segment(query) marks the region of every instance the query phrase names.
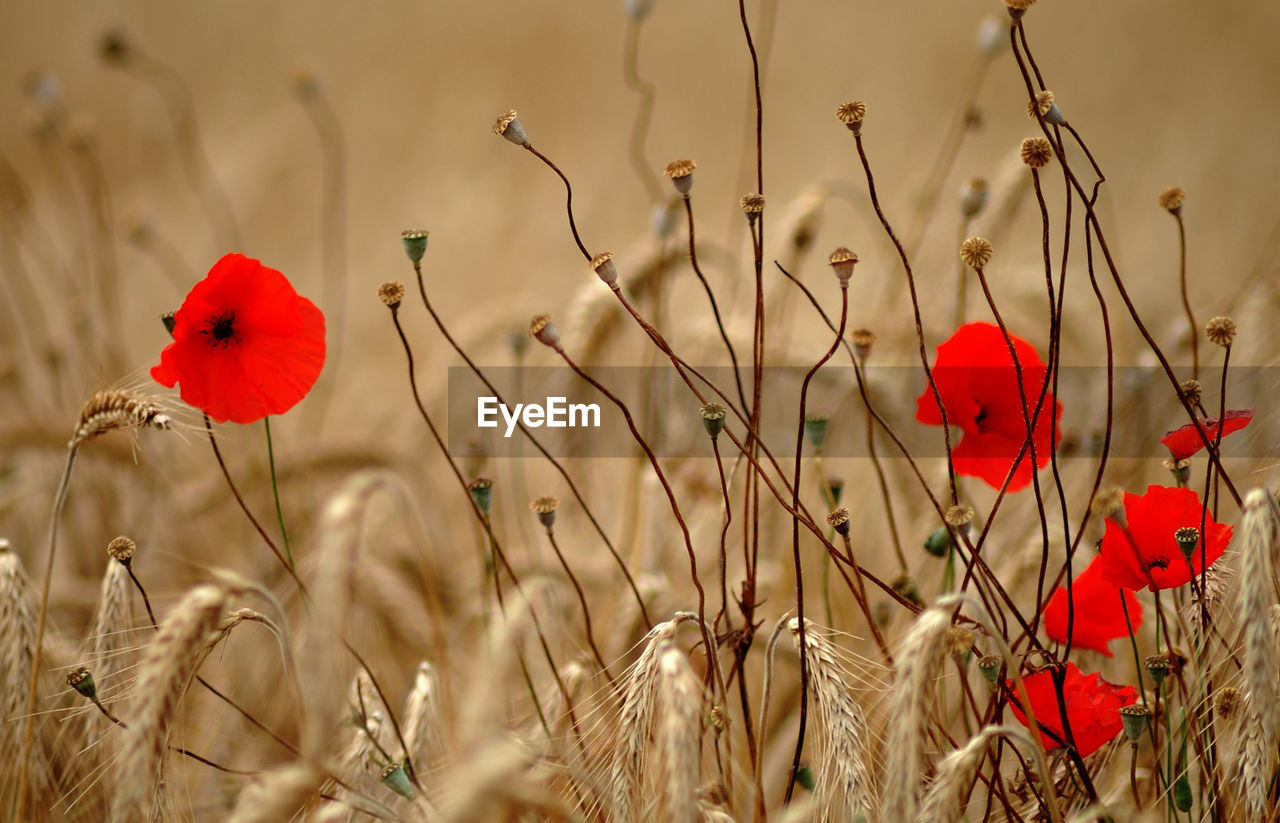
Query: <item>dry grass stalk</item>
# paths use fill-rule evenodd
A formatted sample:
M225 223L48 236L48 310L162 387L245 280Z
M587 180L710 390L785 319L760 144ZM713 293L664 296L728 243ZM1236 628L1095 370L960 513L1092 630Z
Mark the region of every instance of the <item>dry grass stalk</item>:
M33 664L36 629L35 611L28 592L29 582L20 558L10 547L8 540L0 539L0 633L0 683L4 684L4 694L0 702L3 713L0 724L0 758L4 759L0 771L0 804L9 809L14 799L17 764L21 744L22 724L15 720L24 713L27 700L27 679ZM47 776L44 751L38 740L28 757L33 758L28 778L39 783L32 786L38 795Z
M274 823L292 819L318 790L323 778L323 773L313 765L303 762L295 762L266 773L242 790L228 823Z
M173 420L165 411L159 398L133 391L117 389L108 389L96 392L82 407L75 432L67 447L74 448L100 435L113 430L135 431L144 428L169 429Z
M872 737L863 712L848 690L847 684L852 678L839 661L836 650L828 638L806 619L805 646L816 708L819 749L814 791L817 803L827 817L834 820L852 820L861 815L871 820L879 816L871 748ZM794 617L788 625L794 639L799 647L799 621Z
M164 761L168 731L176 709L195 673L211 649L210 638L216 633L231 592L226 583L201 585L189 591L165 621L139 666L134 710L121 739L121 756L117 764L117 793L112 804L112 820L118 823L148 823L160 797L161 768Z
M700 773L702 724L701 719L703 701L700 686L684 653L671 644L665 644L658 660L657 706L660 713L655 728L656 755L662 767L659 777L663 819L678 823L696 823L699 819L698 787Z
M647 635L642 653L626 674L622 687L622 704L612 766L611 779L613 790L613 819L617 821L630 821L632 817L632 800L640 779L655 701L655 688L659 673L660 651L674 636L679 625L679 618L656 624Z
M935 694L934 683L944 659L943 646L950 620L949 611L935 607L922 612L893 658L898 662L895 682L890 696L886 744L887 754L884 802L885 820L891 823L911 823L916 819L921 781L925 768L923 746L928 737L929 721Z

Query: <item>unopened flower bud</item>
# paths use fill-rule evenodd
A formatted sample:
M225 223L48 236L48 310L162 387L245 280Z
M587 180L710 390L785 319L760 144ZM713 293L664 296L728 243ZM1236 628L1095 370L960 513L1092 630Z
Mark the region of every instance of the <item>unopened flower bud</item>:
M936 557L945 557L952 545L952 537L950 529L945 526L940 526L932 532L925 540L923 544L924 549L930 554Z
M468 489L475 504L485 516L489 515L491 507L492 493L492 481L486 478L481 477L474 480L469 484Z
M81 666L70 672L66 678L67 684L82 696L90 700L95 700L97 696L95 680L87 667Z
M1093 500L1091 508L1092 512L1095 516L1111 519L1122 528L1127 528L1127 522L1124 504L1124 491L1117 487L1108 487L1099 491Z

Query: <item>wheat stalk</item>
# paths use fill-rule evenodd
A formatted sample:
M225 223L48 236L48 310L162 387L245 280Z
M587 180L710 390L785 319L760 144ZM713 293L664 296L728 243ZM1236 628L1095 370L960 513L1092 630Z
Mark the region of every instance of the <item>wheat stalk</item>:
M23 714L27 702L27 678L35 657L36 616L28 593L29 581L20 558L11 548L8 540L0 538L0 631L4 632L0 645L0 680L5 692L0 701L3 713L0 719L0 757L3 761L0 771L4 778L0 791L0 800L6 809L13 800L16 787L15 780L21 745L22 725L15 720ZM39 781L31 788L42 789L47 775L44 749L37 744L30 751L29 773L33 781Z
M274 823L291 819L318 790L323 779L323 773L313 765L305 762L295 762L273 770L261 776L240 792L228 823Z
M430 663L423 661L418 666L413 685L406 699L403 713L405 746L418 771L420 781L441 758L442 740L440 730L440 719L438 703L438 689L434 670Z
M992 739L1002 736L1023 741L1030 748L1035 745L1023 729L1009 726L988 726L975 736L963 747L950 753L939 762L934 779L924 796L917 818L917 823L954 823L963 819L967 796Z
M1247 708L1249 719L1245 726L1240 759L1240 771L1246 808L1255 819L1262 820L1267 808L1267 791L1275 759L1277 735L1280 730L1280 701L1276 693L1276 672L1280 664L1270 618L1274 602L1273 555L1276 544L1276 523L1273 517L1270 498L1264 490L1255 489L1246 494L1241 521L1242 568L1238 612L1243 636L1244 656L1243 681L1248 695Z
M76 429L68 445L68 449L74 449L85 442L113 430L135 431L142 428L169 429L173 421L162 405L161 399L143 393L119 389L107 389L96 392L83 406L80 412Z
M644 648L640 656L628 671L622 686L623 696L611 773L613 789L613 820L628 822L631 818L632 799L640 777L653 709L659 662L659 651L675 634L681 620L673 619L655 625L646 636Z

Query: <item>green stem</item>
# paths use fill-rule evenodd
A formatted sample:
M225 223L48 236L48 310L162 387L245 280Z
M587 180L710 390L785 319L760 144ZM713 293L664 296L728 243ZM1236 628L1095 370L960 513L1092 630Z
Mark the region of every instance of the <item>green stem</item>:
M283 545L289 565L290 571L296 571L291 551L289 540L284 522L277 481L272 437L269 420L269 416L263 418L266 436L270 477L277 517L282 537Z

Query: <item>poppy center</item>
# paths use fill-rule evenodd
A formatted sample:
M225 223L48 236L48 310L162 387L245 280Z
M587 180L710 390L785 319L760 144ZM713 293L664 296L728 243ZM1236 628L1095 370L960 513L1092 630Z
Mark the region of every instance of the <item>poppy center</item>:
M226 348L240 340L236 323L236 316L234 311L227 309L211 316L206 323L206 328L200 330L201 334L205 335L210 346Z
M1169 568L1170 562L1168 558L1164 556L1154 556L1149 559L1148 566L1148 570L1155 569L1167 570Z

